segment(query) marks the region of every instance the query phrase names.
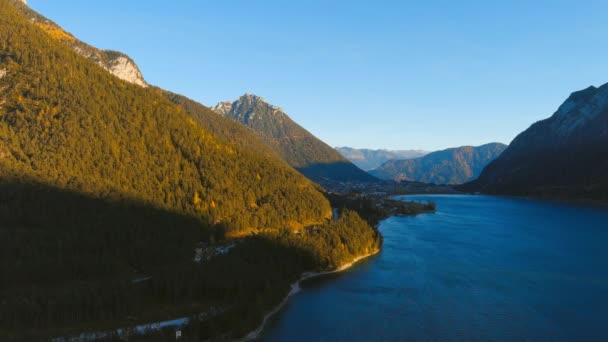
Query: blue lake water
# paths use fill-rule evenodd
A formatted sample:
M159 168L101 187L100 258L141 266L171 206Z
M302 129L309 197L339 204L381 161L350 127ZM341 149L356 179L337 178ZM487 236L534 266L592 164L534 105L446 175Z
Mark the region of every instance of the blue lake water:
M392 217L382 222L380 229L385 238L382 253L361 262L346 272L308 281L302 285L302 291L292 297L288 303L269 323L260 338L264 341L499 341L505 340L558 341L608 341L608 209L512 198L481 196L407 196L408 200L434 201L437 205L437 213L408 217Z

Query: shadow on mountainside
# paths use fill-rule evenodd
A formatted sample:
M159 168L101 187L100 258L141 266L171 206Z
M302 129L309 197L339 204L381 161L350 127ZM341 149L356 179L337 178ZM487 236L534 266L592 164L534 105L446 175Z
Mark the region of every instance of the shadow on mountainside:
M285 293L296 274L284 265L292 265L297 269L314 265L312 257L305 252L263 237L254 237L243 241L227 253L200 264L194 263L195 248L202 242L207 245L221 237L197 219L129 200L105 200L40 184L2 181L0 185L0 302L0 340L38 339L79 332L93 327L97 330L119 326L129 326L142 322L173 318L230 307L235 312L224 312L222 320L245 330L256 324L261 312ZM233 318L238 315L243 322L235 323Z
M467 192L478 192L492 194L513 195L562 200L601 202L608 202L608 181L606 177L608 170L608 164L602 161L608 153L608 149L603 142L594 142L568 146L556 146L549 148L532 149L521 152L513 153L509 150L491 163L484 169L478 179L458 186L457 190Z
M354 213L341 222L331 221L322 226L308 228L296 234L284 228L232 241L222 241L221 228L207 226L202 220L127 199L102 199L41 184L0 180L0 337L2 341L47 339L51 337L76 335L84 331L105 331L183 317L197 317L184 330L184 340L214 339L220 336L238 338L255 328L269 309L281 301L290 289L290 285L305 271L331 269L377 245L380 236ZM211 250L224 250L198 262L194 261L196 248ZM163 331L153 338L164 339Z

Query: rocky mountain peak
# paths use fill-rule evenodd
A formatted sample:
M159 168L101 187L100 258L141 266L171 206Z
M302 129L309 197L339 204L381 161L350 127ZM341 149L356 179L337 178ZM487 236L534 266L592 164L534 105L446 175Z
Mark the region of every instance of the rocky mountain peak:
M228 115L231 112L233 105L234 102L228 101L224 101L226 102L219 102L216 106L212 107L212 110L224 116Z
M264 144L283 158L286 162L309 178L318 182L337 181L375 181L376 179L352 164L335 150L323 142L292 120L280 107L270 104L262 97L249 93L245 93L236 100L220 102L211 109L217 113L240 123L252 130L261 140Z
M266 102L263 98L254 94L248 93L246 93L239 98L241 99L245 99L254 101L258 101Z
M608 83L599 87L591 87L572 93L553 115L547 119L536 122L515 138L504 153L485 168L478 180L465 186L463 190L490 193L562 198L595 199L608 201L608 182L605 176L608 172Z
M247 103L253 105L253 106L268 107L274 110L279 110L283 111L280 108L269 103L263 98L254 94L246 93L240 97L236 101L237 104L243 103Z
M579 128L600 115L608 109L608 83L598 88L591 86L583 90L572 93L564 103L559 108L550 120L552 121L552 127L559 136L566 136L571 134Z
M220 102L211 109L224 116L228 116L238 120L246 124L250 121L260 117L267 119L282 119L286 117L286 115L281 108L268 103L265 99L254 94L246 93L234 101L228 101Z

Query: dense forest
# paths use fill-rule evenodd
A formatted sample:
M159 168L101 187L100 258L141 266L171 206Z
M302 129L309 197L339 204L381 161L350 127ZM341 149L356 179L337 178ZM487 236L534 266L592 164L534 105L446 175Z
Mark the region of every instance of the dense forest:
M206 129L218 137L237 146L241 149L260 155L268 155L278 159L282 158L278 154L259 139L251 130L239 123L231 119L218 114L209 108L193 100L181 95L157 88L159 93L170 101L183 108L185 112L191 116Z
M354 212L344 209L339 220L298 230L276 229L230 242L235 245L227 254L219 254L200 263L193 262L197 241L212 246L222 238L210 235L214 230L202 229L199 220L137 203L116 203L45 186L15 183L10 185L4 184L0 190L0 253L2 261L0 265L0 340L38 339L53 336L69 336L83 330L96 331L179 317L197 317L184 332L194 340L241 336L259 324L263 315L289 291L289 285L305 271L333 269L359 255L369 253L380 248L381 236Z
M260 143L251 135L219 120L211 122L187 112L185 104L167 99L168 93L152 88L143 88L115 78L94 62L75 53L71 46L28 20L9 0L0 0L0 255L0 340L34 340L185 316L207 317L186 328L187 339L238 337L259 324L263 314L287 293L290 283L304 271L330 269L358 255L378 249L381 236L354 212L345 211L338 221L330 221L331 209L328 200L316 189L319 188L269 151L250 148ZM235 245L228 253L221 253L195 263L195 249L229 245Z
M233 230L273 227L298 222L318 222L329 215L329 207L326 200L314 189L314 185L278 159L268 155L253 153L220 139L185 113L183 109L168 101L151 89L146 89L118 80L26 21L15 12L16 23L11 23L11 16L3 14L0 65L7 73L1 80L3 105L0 120L0 147L4 157L0 160L1 176L17 178L32 178L47 184L110 198L129 198L200 217L213 224L220 223Z

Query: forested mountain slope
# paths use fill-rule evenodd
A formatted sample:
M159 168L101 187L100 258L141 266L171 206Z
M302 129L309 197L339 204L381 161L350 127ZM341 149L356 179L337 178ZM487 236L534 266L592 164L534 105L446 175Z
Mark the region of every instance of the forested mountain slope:
M148 87L139 68L131 58L125 54L121 52L109 50L102 50L85 43L81 41L50 20L29 8L24 0L9 0L33 23L53 37L59 40L70 47L79 54L92 60L100 66L119 78L129 82L144 87Z
M261 155L265 155L275 159L283 159L280 155L261 140L252 130L230 118L219 115L216 112L202 104L183 96L162 89L158 89L159 93L172 102L180 106L187 113L199 122L203 127L222 139L235 145L244 150L247 150L253 153Z
M2 51L1 69L6 73L1 80L2 115L0 125L1 148L4 156L0 161L3 176L34 179L48 184L108 197L128 197L205 218L212 223L224 222L237 231L254 221L253 228L285 224L291 220L299 221L318 220L327 215L328 203L314 189L311 183L277 159L267 155L250 153L222 140L201 126L179 107L160 96L152 89L143 89L119 80L74 53L46 33L15 15L19 24L9 25L9 18L5 18L7 29L0 42ZM286 215L275 210L286 210L296 216Z
M245 94L235 101L220 103L213 108L216 112L226 117L231 118L248 127L259 136L264 143L277 153L292 166L308 177L316 181L327 179L335 181L372 181L376 179L358 168L332 148L320 140L296 123L280 108L270 104L260 97L252 94Z
M0 0L0 294L0 340L35 340L77 333L83 330L118 327L137 323L204 313L210 318L190 328L194 340L224 336L238 337L261 321L262 314L288 291L289 283L305 270L331 268L352 257L378 247L380 236L354 213L345 213L339 222L328 222L332 210L316 186L270 152L257 153L239 142L239 129L217 121L211 130L166 97L163 91L126 82L105 71L98 63L75 52L73 46L23 15L20 2ZM197 247L213 250L226 233L238 235L255 229L264 233L234 242L234 249L203 264L193 262ZM301 229L314 223L315 229Z

